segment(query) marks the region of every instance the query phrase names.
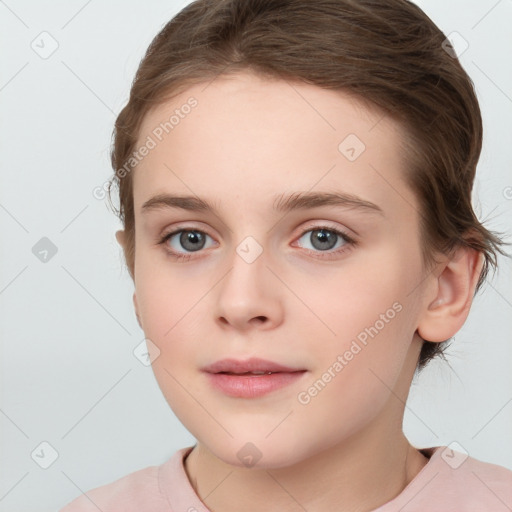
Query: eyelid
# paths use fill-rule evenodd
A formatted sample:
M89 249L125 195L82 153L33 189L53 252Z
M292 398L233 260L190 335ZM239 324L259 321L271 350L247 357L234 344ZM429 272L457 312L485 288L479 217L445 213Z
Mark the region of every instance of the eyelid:
M157 246L164 243L177 234L184 231L190 231L194 232L196 231L204 234L208 236L218 244L215 239L205 228L199 227L194 226L189 223L185 223L185 225L175 225L167 231L166 229L161 235L158 235L157 242ZM180 253L183 254L195 254L192 252L188 253Z
M173 226L167 230L164 229L161 235L158 235L158 240L161 240L166 237L172 234L175 234L182 231L196 231L204 233L214 239L214 237L209 233L208 229L203 227L202 225L198 227L194 225L189 222L182 222L184 223L179 223Z
M310 221L300 228L300 236L311 230L318 230L322 229L331 230L339 232L345 236L350 240L355 242L355 238L359 235L355 231L344 226L336 225L333 224L332 221L317 220L315 221Z
M303 236L308 230L321 229L328 229L336 231L339 231L350 239L359 236L357 232L344 226L342 227L335 225L331 225L332 221L317 220L315 221L309 221L304 225L299 228L299 236ZM175 234L180 231L192 231L196 230L204 233L208 235L213 239L216 238L210 234L207 228L203 228L202 225L198 227L188 222L175 224L168 232L164 230L163 234L159 236L159 240L171 234Z

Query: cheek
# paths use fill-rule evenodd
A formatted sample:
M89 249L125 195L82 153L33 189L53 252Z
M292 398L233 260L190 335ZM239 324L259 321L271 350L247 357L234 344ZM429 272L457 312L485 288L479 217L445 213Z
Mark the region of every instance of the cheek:
M322 351L316 351L317 358L315 371L310 380L300 391L297 397L297 411L296 418L301 418L309 427L303 432L308 439L304 440L304 445L310 445L312 450L320 444L341 436L346 438L360 430L377 416L388 403L394 408L402 405L391 390L395 390L410 346L410 327L405 306L397 302L390 302L391 297L381 297L383 303L379 303L373 296L365 309L347 307L343 313L339 315L337 324L339 332L335 342L323 343ZM318 440L318 432L322 432L323 440Z
M164 396L178 399L181 395L179 383L184 383L192 372L198 369L198 355L204 352L205 338L210 332L206 326L205 308L207 303L207 292L214 286L208 281L181 271L178 264L166 263L164 259L155 257L150 254L141 254L137 261L136 276L136 290L137 302L146 338L150 339L159 349L159 356L153 363L153 370L162 389L166 389Z
M367 304L354 306L350 303L329 316L327 321L331 323L336 334L322 341L322 351L315 351L315 365L314 369L315 377L325 382L334 384L332 388L338 387L350 390L359 400L364 393L371 399L370 389L373 384L382 389L382 381L392 388L398 377L411 342L413 331L410 325L406 307L398 300L393 301L393 295L367 298Z
M193 429L201 423L202 413L191 398L191 393L194 397L197 393L189 377L198 369L197 357L204 343L204 332L200 333L196 328L198 324L197 312L200 305L200 300L204 293L196 283L173 277L155 264L144 266L141 258L137 286L137 300L146 338L150 339L158 348L159 354L152 363L153 372L164 397L171 408L193 435L200 435Z
M305 299L312 312L316 314L318 320L322 320L325 326L324 338L340 349L357 337L362 342L374 335L384 338L391 333L394 324L403 320L404 315L402 311L410 299L407 295L411 287L409 283L414 281L412 277L413 272L406 270L407 265L399 259L394 250L389 250L368 261L362 258L341 268L337 273L331 272L322 276L317 276L312 286L310 276L305 276L301 283L296 281L295 288Z
M135 257L136 295L139 312L142 319L146 336L151 339L152 335L156 344L163 343L174 336L177 331L184 328L184 324L190 323L190 314L194 305L200 298L202 294L200 281L196 279L184 279L178 264L167 262L162 256L156 257L147 251L139 251Z
M350 392L344 399L356 406L358 401L367 400L370 407L387 395L396 382L408 352L415 329L416 310L409 295L416 271L414 263L410 262L409 269L394 250L387 254L382 254L377 264L365 265L358 269L354 268L326 285L321 294L310 287L308 294L308 303L330 330L324 329L321 351L315 351L315 377L320 379L319 388L325 380L333 383L327 386L333 391L324 394L323 400L336 400L336 393ZM331 381L329 372L336 375ZM313 345L309 350L313 354Z

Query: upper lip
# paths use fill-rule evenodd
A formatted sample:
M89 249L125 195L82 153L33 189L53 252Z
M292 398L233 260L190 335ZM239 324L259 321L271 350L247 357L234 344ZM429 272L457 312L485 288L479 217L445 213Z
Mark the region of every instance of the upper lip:
M291 372L304 371L304 369L288 367L274 362L258 358L251 358L246 360L227 359L223 359L215 362L202 368L203 371L210 373L217 373L224 372L235 373L258 372Z

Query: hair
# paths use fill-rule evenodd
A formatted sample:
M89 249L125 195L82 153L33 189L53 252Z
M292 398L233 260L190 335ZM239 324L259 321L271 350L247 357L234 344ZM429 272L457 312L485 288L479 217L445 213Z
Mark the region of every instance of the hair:
M132 172L122 172L134 152L143 118L152 109L195 84L208 82L220 76L249 70L264 78L296 81L350 94L366 104L396 120L404 130L406 171L405 178L418 200L423 260L426 268L435 263L435 254L447 254L462 246L483 253L483 265L475 291L480 289L490 267L497 268L497 252L504 254L498 234L486 229L473 212L471 194L482 143L482 119L473 83L450 48L445 35L421 9L407 0L205 0L196 0L189 4L164 26L151 43L141 61L131 86L129 100L118 116L114 127L111 160L115 173L109 185L109 197L114 182L119 188L119 209L114 208L123 225L125 233L125 256L130 275L134 279L135 235ZM424 340L417 366L418 372L435 356L442 356L447 340L441 343Z

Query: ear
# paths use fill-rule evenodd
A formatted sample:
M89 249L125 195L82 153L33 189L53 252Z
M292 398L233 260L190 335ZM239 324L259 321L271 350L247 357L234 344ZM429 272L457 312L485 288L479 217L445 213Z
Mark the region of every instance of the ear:
M119 244L122 247L125 254L125 260L126 258L126 236L125 231L121 230L118 230L115 235L117 240ZM136 316L139 326L143 329L141 321L137 303L136 292L134 292L133 297L133 303ZM133 279L133 274L132 277Z
M134 255L130 255L127 246L128 244L126 232L123 230L118 230L115 234L117 241L123 250L125 261L130 275L133 281L134 279L134 270L132 260Z
M465 247L460 247L450 257L448 261L443 262L434 277L435 294L434 299L429 301L421 317L417 330L422 339L433 342L443 342L455 335L463 325L467 318L475 292L476 287L484 262L483 254L473 249Z
M125 231L123 230L119 230L115 233L116 239L119 244L123 249L124 251L126 243L125 238Z
M142 323L141 321L137 302L136 293L134 292L133 296L133 300L134 308L137 320L138 323L142 330L143 328Z

